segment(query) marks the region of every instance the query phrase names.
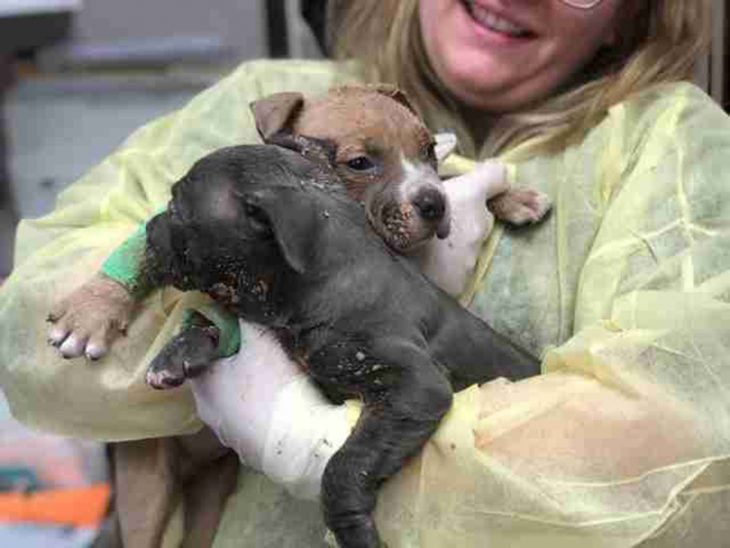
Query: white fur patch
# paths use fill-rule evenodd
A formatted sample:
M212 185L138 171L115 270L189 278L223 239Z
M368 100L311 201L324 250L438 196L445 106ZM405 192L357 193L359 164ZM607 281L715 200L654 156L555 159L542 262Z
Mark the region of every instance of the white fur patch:
M402 183L399 188L399 201L404 202L409 202L414 198L418 191L425 187L431 186L441 188L441 182L438 176L430 165L423 163L415 163L406 158L405 156L401 155L401 164L404 176Z
M218 361L190 382L200 418L214 430L223 444L233 449L245 463L263 472L297 497L313 499L319 495L321 478L325 467L330 458L342 445L351 432L346 406L333 406L322 395L309 378L286 354L271 330L240 320L242 347L237 355Z

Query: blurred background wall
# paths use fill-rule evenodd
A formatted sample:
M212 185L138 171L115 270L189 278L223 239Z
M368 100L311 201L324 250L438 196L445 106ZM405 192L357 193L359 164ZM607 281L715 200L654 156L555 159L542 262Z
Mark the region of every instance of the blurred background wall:
M0 279L11 271L14 228L18 218L38 217L51 210L57 193L112 151L130 133L145 122L180 107L199 91L209 86L243 60L266 57L319 57L320 51L301 15L303 4L298 0L208 0L199 3L173 0L0 0L0 185ZM304 2L309 7L323 2Z
M266 3L254 0L207 0L203 2L188 2L176 0L85 0L73 19L69 42L73 45L105 44L110 46L137 42L141 47L158 45L172 50L179 47L179 54L193 53L196 46L202 49L209 48L209 54L226 54L226 48L241 58L253 58L267 55L265 16Z

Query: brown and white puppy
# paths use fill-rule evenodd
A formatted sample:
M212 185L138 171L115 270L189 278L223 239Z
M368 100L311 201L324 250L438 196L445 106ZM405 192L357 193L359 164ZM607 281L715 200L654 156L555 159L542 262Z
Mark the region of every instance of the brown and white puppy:
M283 92L252 103L258 131L265 143L277 142L284 135L299 135L326 141L335 149L333 160L336 172L345 183L350 197L363 203L372 226L386 243L398 252L408 252L436 235L442 238L448 235L450 224L449 206L437 170L437 162L451 151L449 143L439 146L401 92L389 86L345 86L331 89L325 96L309 99L298 93Z
M346 184L349 196L364 203L372 226L385 242L401 253L413 251L435 235L442 239L448 235L451 221L449 201L437 172L437 164L451 153L456 143L455 136L448 134L431 135L404 94L396 88L388 85L369 86L343 86L331 89L324 97L305 98L301 93L285 92L272 95L251 104L258 130L264 142L275 142L283 135L299 135L327 141L335 148L335 170ZM513 225L522 225L539 221L550 207L546 197L534 189L507 187L489 200L489 208L496 218Z

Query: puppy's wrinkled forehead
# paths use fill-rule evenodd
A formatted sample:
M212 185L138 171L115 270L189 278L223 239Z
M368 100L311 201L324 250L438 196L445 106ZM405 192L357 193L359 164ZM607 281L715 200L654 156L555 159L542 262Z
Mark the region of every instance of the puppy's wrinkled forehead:
M187 222L201 221L213 217L223 220L234 219L240 214L241 198L257 189L278 186L297 187L303 181L318 175L313 164L295 152L268 145L244 145L219 150L199 160L190 170L173 188L173 199L178 214Z
M359 152L373 152L392 154L397 157L419 158L423 151L432 141L432 137L416 115L404 105L390 97L372 90L353 88L345 88L331 92L324 97L308 101L293 129L298 133L338 143L338 157Z

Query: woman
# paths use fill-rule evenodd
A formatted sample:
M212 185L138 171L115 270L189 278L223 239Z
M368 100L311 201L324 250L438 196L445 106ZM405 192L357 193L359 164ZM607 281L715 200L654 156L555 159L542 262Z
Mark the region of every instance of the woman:
M730 413L726 403L730 372L727 355L730 248L726 227L730 206L724 161L730 148L730 121L700 90L684 83L706 38L709 2L694 0L623 1L619 0L440 0L360 1L332 9L338 54L359 59L358 64L249 62L180 111L141 129L125 146L63 195L55 212L44 219L20 225L17 269L0 296L3 387L17 416L28 423L73 435L112 439L134 439L191 432L199 427L188 392L154 393L143 385L145 363L157 351L184 308L171 291L150 298L110 360L94 365L63 363L46 347L41 317L54 295L69 290L71 279L95 270L105 255L167 198L169 187L195 159L219 146L256 140L246 104L257 97L286 89L318 94L337 82L386 80L405 88L433 130L456 130L463 155L474 158L498 157L512 166L512 180L542 188L554 198L554 214L546 224L526 235L494 232L487 245L464 301L498 330L543 357L543 376L519 384L493 383L457 394L452 412L422 454L383 489L376 513L379 529L390 546L599 545L714 543L726 526ZM244 473L217 532L218 544L314 546L323 544L317 504L293 500L264 476ZM456 160L450 166L461 170L469 162Z

